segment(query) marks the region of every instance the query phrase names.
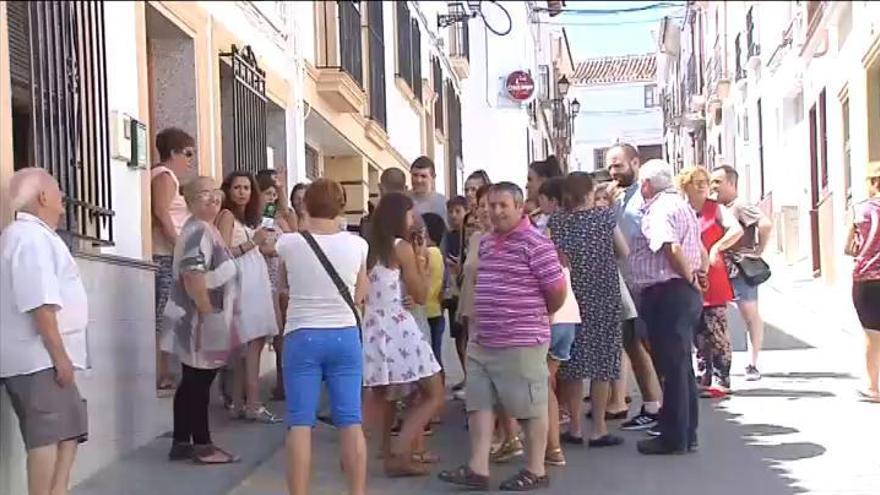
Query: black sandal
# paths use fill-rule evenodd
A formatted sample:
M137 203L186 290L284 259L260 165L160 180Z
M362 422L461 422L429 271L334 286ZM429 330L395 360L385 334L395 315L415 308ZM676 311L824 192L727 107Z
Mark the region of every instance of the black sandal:
M550 484L549 476L545 474L544 476L539 476L525 469L522 470L514 476L506 480L500 485L499 490L504 491L510 491L519 492L530 491L543 488L548 488Z
M489 486L490 480L488 476L476 474L467 464L451 470L445 470L438 473L438 479L444 482L467 488L474 491L489 491Z
M194 446L190 443L177 442L173 442L173 443L168 455L170 461L188 460L192 458L194 450Z
M604 435L604 436L594 439L589 440L588 445L591 448L598 448L615 446L623 444L624 442L623 438L609 434Z
M569 432L565 432L560 435L560 440L562 443L576 445L584 445L584 438L575 436L570 434Z

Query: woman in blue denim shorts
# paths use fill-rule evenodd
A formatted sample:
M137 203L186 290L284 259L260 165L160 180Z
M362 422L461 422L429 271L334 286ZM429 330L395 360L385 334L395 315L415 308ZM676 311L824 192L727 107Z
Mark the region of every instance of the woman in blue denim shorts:
M343 468L352 494L364 493L366 473L366 447L362 427L361 389L363 374L363 358L357 317L302 232L280 235L276 249L285 266L289 291L289 303L286 319L283 349L283 378L286 391L287 457L288 482L291 493L307 493L311 458L311 431L315 423L322 382L326 384L332 412L332 421L340 433ZM362 238L340 231L336 219L343 209L344 193L340 184L327 179L319 179L308 187L304 200L309 217L307 235L311 236L348 291L355 304L360 305L367 289L366 262L368 247Z

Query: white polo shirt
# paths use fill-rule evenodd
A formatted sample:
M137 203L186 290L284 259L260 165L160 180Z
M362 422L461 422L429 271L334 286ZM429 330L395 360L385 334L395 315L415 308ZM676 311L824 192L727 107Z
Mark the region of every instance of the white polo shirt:
M44 305L53 305L59 308L56 314L59 330L68 355L76 368L85 369L87 362L86 329L88 321L88 309L87 296L76 264L68 248L56 232L36 216L19 212L15 220L0 234L0 378L32 373L53 367L52 361L37 330L31 311Z

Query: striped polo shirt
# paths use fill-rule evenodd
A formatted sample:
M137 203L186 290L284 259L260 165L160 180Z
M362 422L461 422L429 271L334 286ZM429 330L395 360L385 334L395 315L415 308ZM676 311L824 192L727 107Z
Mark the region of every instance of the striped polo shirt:
M513 231L505 234L494 233L486 235L480 243L479 254L479 266L475 291L476 343L482 346L493 348L526 347L543 344L550 340L550 324L545 294L555 286L566 283L554 244L531 225L528 219L524 219Z

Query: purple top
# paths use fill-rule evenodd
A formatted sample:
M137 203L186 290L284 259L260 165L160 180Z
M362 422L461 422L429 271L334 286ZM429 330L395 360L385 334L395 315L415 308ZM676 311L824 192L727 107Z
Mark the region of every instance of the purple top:
M855 266L853 272L853 279L857 281L868 280L880 280L880 198L871 198L859 203L854 206L854 223L857 235L859 249L855 261Z
M488 233L482 240L479 249L479 266L475 291L475 315L477 320L475 342L482 346L494 348L527 347L543 344L550 340L550 325L546 298L545 294L559 284L565 284L565 279L554 244L529 223L529 219L523 219L519 226L507 234Z
M688 202L676 191L669 189L646 201L642 209L641 235L635 235L632 241L630 259L633 283L638 287L643 288L677 278L681 278L661 251L664 244L670 243L682 246L684 254L695 273L701 266L701 243L698 219Z

